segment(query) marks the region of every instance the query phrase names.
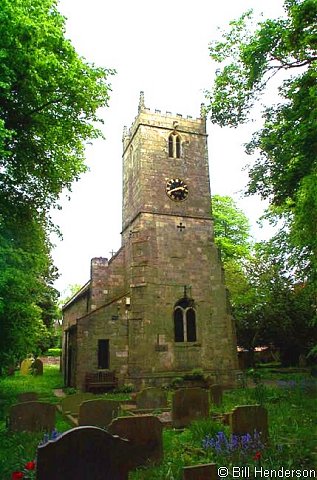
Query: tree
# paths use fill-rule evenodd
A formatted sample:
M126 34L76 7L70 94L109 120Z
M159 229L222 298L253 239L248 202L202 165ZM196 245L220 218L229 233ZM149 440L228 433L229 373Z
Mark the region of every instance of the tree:
M1 167L0 182L1 202L27 203L38 209L46 209L55 203L64 187L70 188L72 183L86 168L84 162L84 142L102 135L95 125L98 120L97 109L107 105L109 94L108 76L112 71L90 65L80 58L69 41L65 37L64 18L57 12L55 0L1 0L0 19L1 28L0 33L1 56L0 89L1 121L0 125L1 153Z
M224 261L246 257L250 251L250 226L249 221L245 215L236 205L236 204L232 198L228 196L212 195L212 212L214 223L214 227L215 241L221 252L222 258Z
M260 345L272 344L279 349L282 363L284 365L297 364L300 354L307 355L317 340L317 329L313 326L314 308L312 292L305 281L301 281L292 270L288 264L289 258L289 252L285 256L281 247L280 238L274 237L269 241L256 244L253 257L246 267L247 277L249 281L249 297L245 303L244 298L236 310L236 316L242 321L238 325L238 336L242 345L247 339L250 348Z
M286 14L285 18L265 20L254 27L251 22L251 15L249 11L236 21L231 22L231 30L223 35L223 40L212 42L210 49L211 58L222 65L217 73L213 89L208 95L211 120L220 125L236 126L246 121L255 102L265 90L270 80L279 73L283 72L279 93L279 100L276 105L268 106L263 113L264 124L262 129L254 135L247 148L248 153L258 152L258 159L250 171L250 180L247 194L259 193L264 199L269 199L271 205L279 207L289 221L289 226L291 242L309 253L311 268L311 281L316 282L317 224L317 123L316 119L317 105L317 44L316 40L317 6L316 0L286 0L284 6Z
M248 220L242 211L237 208L231 197L212 196L212 200L215 229L215 243L221 247L227 287L230 294L233 315L236 321L238 345L247 349L252 357L255 346L271 344L278 348L283 365L297 364L300 354L307 355L317 340L317 329L312 325L314 316L314 294L307 281L307 258L300 248L292 246L287 229L282 228L268 241L251 245ZM275 207L265 214L265 219L274 222L279 210Z
M108 78L114 71L89 64L77 54L70 42L65 37L65 19L58 13L56 0L0 0L0 213L0 320L2 327L0 346L0 361L2 366L8 365L35 348L43 347L54 318L57 293L51 285L56 275L50 256L51 246L47 236L54 227L49 216L49 208L57 206L62 189L71 189L71 185L86 169L84 158L85 142L103 135L97 125L100 121L97 112L100 107L107 106L110 88Z

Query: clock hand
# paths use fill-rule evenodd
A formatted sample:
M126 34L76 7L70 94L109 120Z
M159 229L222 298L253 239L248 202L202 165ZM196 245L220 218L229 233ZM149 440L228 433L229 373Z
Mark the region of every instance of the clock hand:
M184 187L180 186L179 187L175 187L174 189L169 190L169 193L173 193L173 192L181 190L182 191L186 190L185 189Z

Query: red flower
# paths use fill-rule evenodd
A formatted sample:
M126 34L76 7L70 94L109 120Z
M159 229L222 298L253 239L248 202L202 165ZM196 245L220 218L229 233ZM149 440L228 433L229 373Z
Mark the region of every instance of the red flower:
M260 451L256 452L253 458L254 460L258 461L260 460L262 455Z
M23 478L24 476L23 472L17 471L16 471L12 473L12 480L18 480Z
M26 463L25 468L28 470L34 470L36 466L35 462L34 461L30 461Z

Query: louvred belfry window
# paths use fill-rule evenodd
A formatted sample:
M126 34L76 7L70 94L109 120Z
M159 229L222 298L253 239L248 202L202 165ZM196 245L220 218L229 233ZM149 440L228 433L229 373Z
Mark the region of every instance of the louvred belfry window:
M181 143L180 136L174 132L169 135L168 142L168 149L169 157L172 158L180 158L181 156Z

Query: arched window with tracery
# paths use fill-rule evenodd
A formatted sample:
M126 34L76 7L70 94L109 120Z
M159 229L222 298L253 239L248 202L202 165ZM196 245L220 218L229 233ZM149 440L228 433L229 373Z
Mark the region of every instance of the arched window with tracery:
M177 133L173 132L169 135L168 142L168 149L169 157L172 158L180 158L181 156L181 142L180 137Z
M186 298L184 298L177 302L174 308L174 342L194 342L197 340L196 323L196 312L193 305L193 300Z

